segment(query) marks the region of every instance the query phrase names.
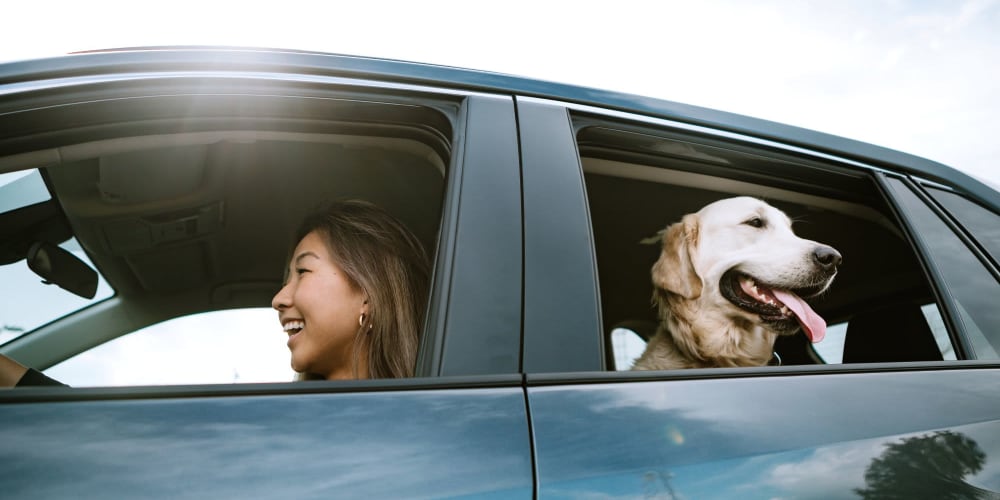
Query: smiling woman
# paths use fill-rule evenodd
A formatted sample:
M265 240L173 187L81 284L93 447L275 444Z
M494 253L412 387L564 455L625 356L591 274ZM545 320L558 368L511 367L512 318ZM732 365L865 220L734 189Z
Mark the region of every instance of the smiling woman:
M291 352L293 369L308 378L335 379L392 378L412 376L428 290L430 272L427 257L418 239L399 221L374 205L356 201L333 203L323 211L306 218L298 232L298 242L291 256L284 286L272 300L272 305L279 313L282 326L289 335L288 347Z

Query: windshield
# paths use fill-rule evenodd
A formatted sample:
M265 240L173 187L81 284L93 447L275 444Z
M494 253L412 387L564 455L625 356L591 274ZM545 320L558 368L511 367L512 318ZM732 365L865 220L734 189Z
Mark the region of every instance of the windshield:
M97 292L93 299L84 299L53 285L46 285L39 276L29 269L25 260L21 260L0 266L0 281L8 292L0 303L0 344L5 343L63 316L110 297L114 292L100 275ZM38 169L0 174L0 218L16 209L50 200L50 196ZM89 259L74 237L59 245L93 267Z

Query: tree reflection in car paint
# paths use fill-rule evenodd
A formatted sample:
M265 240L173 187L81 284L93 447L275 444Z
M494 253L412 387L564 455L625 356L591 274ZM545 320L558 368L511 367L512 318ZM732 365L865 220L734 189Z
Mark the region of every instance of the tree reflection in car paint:
M537 454L540 497L571 498L584 494L693 498L858 498L856 490L879 487L865 483L865 471L892 445L946 431L965 436L986 457L982 467L968 466L964 475L951 473L976 489L1000 492L1000 446L1000 402L991 397L994 382L973 370L944 372L816 375L622 383L597 385L528 387ZM943 415L939 408L963 408L962 414Z

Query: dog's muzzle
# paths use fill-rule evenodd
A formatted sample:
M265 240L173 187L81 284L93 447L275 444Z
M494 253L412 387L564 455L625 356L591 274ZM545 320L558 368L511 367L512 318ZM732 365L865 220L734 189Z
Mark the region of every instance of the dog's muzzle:
M719 284L721 293L725 298L738 307L746 311L757 315L773 329L782 334L791 334L800 326L812 343L819 342L825 337L826 323L802 298L816 296L824 291L832 279L832 275L819 284L795 289L785 289L761 282L753 276L731 269L722 276ZM832 262L833 257L825 257ZM836 257L839 264L839 252ZM837 272L833 264L833 273Z

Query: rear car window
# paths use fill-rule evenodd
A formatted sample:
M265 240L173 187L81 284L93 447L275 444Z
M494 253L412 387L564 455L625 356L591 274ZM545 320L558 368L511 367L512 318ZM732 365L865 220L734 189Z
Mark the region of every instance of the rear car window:
M991 255L995 262L1000 262L1000 215L995 213L959 194L934 187L926 187L927 192L942 205L967 228L972 235Z
M969 249L963 241L900 179L889 178L887 182L894 194L906 211L916 233L935 263L940 280L953 302L953 318L964 327L972 351L971 356L976 359L997 359L1000 348L1000 310L997 306L997 298L1000 293L1000 284L997 279Z
M829 326L825 339L813 344L802 332L778 337L770 363L788 365L955 359L950 336L937 312L934 295L915 251L873 178L865 170L687 132L581 115L577 117L577 139L585 180L595 242L608 370L628 368L637 350L635 336L648 341L660 325L650 271L660 255L663 230L716 200L740 196L757 197L787 214L797 236L833 247L844 257L830 289L806 301ZM897 331L882 324L902 310L912 321ZM916 348L908 338L923 338ZM635 334L626 336L621 328Z

